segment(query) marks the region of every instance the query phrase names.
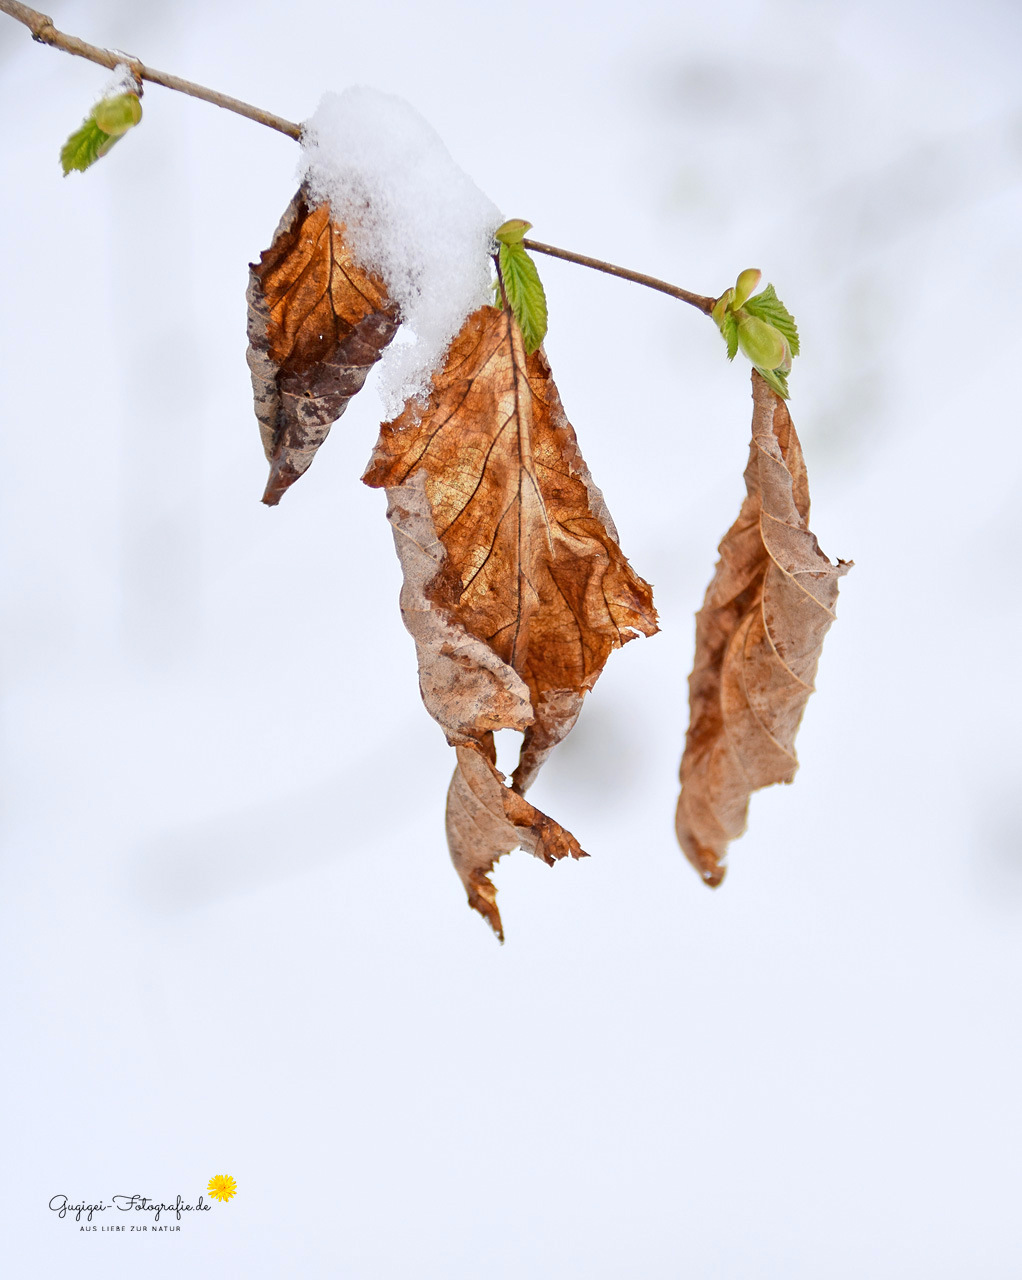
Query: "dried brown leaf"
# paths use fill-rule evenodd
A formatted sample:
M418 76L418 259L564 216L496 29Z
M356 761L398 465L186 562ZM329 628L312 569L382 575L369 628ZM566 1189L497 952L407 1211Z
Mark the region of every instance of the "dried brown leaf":
M273 506L309 466L318 448L394 335L399 325L398 307L388 298L384 282L357 265L345 241L343 225L331 220L329 204L309 205L301 189L283 216L270 247L250 269L248 357L262 441L271 471L262 501Z
M850 562L830 563L808 527L809 489L801 447L785 404L755 372L752 446L745 474L747 493L738 518L719 545L720 558L696 622L696 651L690 687L690 721L681 768L682 788L675 825L682 848L707 884L715 887L723 880L727 843L744 833L751 792L776 782L792 782L798 765L793 742L814 681L824 636L833 620L839 579L851 566Z
M618 545L613 523L580 455L542 350L527 356L513 313L484 306L470 316L453 342L424 407L412 402L397 419L384 425L364 481L388 490L388 513L405 575L400 608L417 644L422 699L453 745L476 749L462 754L450 793L452 854L473 903L500 932L488 874L497 857L519 843L537 853L536 843L521 836L540 819L559 834L565 853L578 850L573 838L541 814L525 821L504 809L510 827L482 830L473 845L466 788L479 796L480 759L493 760L489 734L502 727L525 731L511 794L523 794L549 752L575 724L585 694L595 683L610 653L639 633L651 635L657 630L650 589L632 570Z

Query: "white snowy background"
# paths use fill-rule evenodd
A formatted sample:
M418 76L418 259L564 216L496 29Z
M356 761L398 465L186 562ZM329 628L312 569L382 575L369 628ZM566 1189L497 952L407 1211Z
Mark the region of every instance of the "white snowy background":
M397 615L399 575L381 494L359 484L380 416L373 389L363 392L279 510L259 505L265 475L244 355L246 275L293 193L298 149L282 135L152 86L141 127L90 173L61 178L57 155L108 74L42 46L0 15L2 533L4 674L0 1256L15 1277L575 1278L1010 1278L1022 1273L1021 809L1019 779L1020 309L1022 186L1021 10L1013 3L872 2L396 3L50 0L57 26L299 120L325 91L361 82L409 98L504 214L530 218L536 236L714 293L755 264L796 314L804 340L791 401L811 472L814 529L830 557L854 558L801 733L797 783L757 795L722 889L708 893L675 846L672 824L696 608L741 497L750 415L747 369L728 365L714 326L678 302L562 263L540 261L552 313L547 348L567 410L635 568L655 585L664 632L614 655L575 732L548 764L532 797L579 836L591 859L550 869L517 852L498 869L506 947L467 908L442 838L451 753L419 702L413 646ZM238 1196L172 1235L86 1234L46 1209L50 1196L196 1198L216 1172L237 1178Z

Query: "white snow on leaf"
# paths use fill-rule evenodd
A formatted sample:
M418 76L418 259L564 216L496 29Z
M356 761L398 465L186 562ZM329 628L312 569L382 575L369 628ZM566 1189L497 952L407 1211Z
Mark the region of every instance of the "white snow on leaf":
M301 176L314 200L329 200L334 219L346 224L348 243L363 266L380 274L402 311L404 340L391 344L380 363L379 388L388 415L395 416L409 397L423 395L450 342L469 313L490 299L492 236L504 216L457 165L436 132L410 104L398 97L365 87L352 87L339 94L327 93L303 128Z

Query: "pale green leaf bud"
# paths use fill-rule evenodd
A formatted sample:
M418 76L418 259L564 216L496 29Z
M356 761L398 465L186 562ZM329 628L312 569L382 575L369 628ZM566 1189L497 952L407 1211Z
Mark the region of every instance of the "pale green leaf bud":
M509 245L517 244L522 241L526 233L533 226L530 222L520 219L512 219L503 223L493 234L498 243Z
M92 115L98 127L104 132L114 137L120 137L141 120L142 110L138 96L130 92L101 100L93 110Z
M733 293L733 308L736 310L742 307L747 299L755 292L759 285L762 275L761 269L745 269L738 277Z
M754 365L773 370L782 366L787 359L789 368L791 358L789 345L783 335L772 325L754 316L738 315L738 341L740 349Z

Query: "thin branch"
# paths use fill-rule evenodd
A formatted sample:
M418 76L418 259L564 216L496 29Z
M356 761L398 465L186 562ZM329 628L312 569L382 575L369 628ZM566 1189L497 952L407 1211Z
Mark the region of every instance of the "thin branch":
M57 30L49 17L15 0L0 0L0 10L28 27L34 40L112 69L121 64L127 65L139 80L147 81L210 103L255 121L297 140L301 138L301 126L246 103L176 76L147 67L138 60L118 52L94 46ZM593 269L645 286L682 300L709 315L716 299L695 294L665 281L587 256L527 239L522 242L527 249Z
M302 136L299 125L246 103L176 76L147 67L138 60L118 52L94 46L57 30L49 17L15 0L0 0L0 10L28 27L35 40L112 69L121 64L127 65L138 78L213 104L255 121L297 140Z
M591 268L659 291L686 302L707 314L712 312L716 299L695 294L680 287L647 275L600 260L528 239L523 239L522 243L527 249Z

